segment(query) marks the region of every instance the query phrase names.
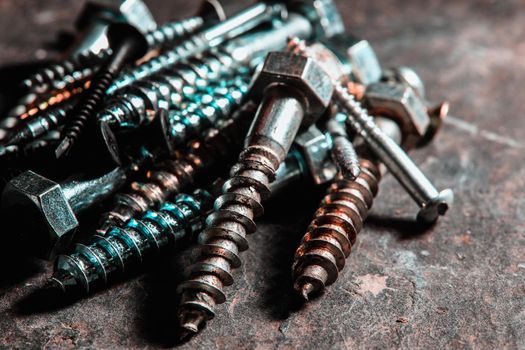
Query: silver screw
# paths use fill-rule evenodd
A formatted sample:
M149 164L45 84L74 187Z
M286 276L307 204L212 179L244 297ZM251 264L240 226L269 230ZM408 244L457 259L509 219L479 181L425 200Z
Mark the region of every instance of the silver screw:
M444 215L453 201L453 193L451 189L446 189L440 192L435 187L402 148L398 145L379 128L361 105L347 90L343 85L339 83L335 85L334 96L339 103L348 114L347 126L360 135L371 149L378 157L406 190L418 205L420 210L417 216L418 221L426 223L432 223L436 221L440 215Z

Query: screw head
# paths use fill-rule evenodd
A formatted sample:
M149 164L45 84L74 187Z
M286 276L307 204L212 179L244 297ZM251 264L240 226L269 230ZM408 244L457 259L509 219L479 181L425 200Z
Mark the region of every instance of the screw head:
M453 191L450 189L445 189L439 193L436 197L427 202L419 211L417 217L417 221L424 224L431 224L435 222L440 216L444 215L452 204L454 197Z

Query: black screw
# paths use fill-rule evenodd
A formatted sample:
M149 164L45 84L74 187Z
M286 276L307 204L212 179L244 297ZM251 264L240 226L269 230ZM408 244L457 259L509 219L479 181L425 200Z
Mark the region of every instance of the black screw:
M137 29L131 25L123 23L115 23L110 26L108 30L108 37L113 53L109 58L107 63L98 71L92 80L89 88L79 103L72 111L70 120L65 127L63 139L54 152L57 158L67 155L82 132L86 124L100 106L107 90L112 82L126 64L137 60L146 54L148 47L148 43L146 37Z

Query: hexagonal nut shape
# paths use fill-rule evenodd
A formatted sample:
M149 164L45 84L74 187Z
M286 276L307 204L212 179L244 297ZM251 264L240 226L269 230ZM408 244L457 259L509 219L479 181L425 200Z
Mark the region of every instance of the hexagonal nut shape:
M322 114L327 109L330 104L334 88L329 75L318 65L314 59L287 52L273 52L269 53L261 70L255 79L250 90L251 98L256 101L260 101L267 89L276 87L286 89L287 86L297 89L298 93L302 95L305 105L305 115L303 121L303 126L308 126L314 123Z
M344 33L345 29L343 20L336 6L332 0L288 0L289 7L303 14L313 23L317 38L329 38L338 34Z
M21 243L35 251L36 255L44 258L51 259L64 250L69 244L78 225L78 221L61 188L58 184L31 171L27 171L9 181L2 193L2 205L4 213L15 222L19 232L23 235ZM47 233L42 231L47 229Z
M353 80L363 85L367 85L380 81L382 74L382 70L378 59L372 47L368 41L345 33L333 37L328 39L321 40L322 43L336 55L343 64L348 75L351 75Z
M134 26L143 33L145 33L156 29L157 25L150 11L142 0L92 0L87 3L76 23L76 27L80 30L86 27L92 21L96 18L101 20L110 22L118 20L124 21Z
M399 124L402 131L402 146L406 149L413 147L426 133L431 123L427 109L424 102L412 88L404 84L388 83L374 83L367 87L364 98L364 102L371 115L381 116L390 118L394 120Z
M331 150L330 143L325 135L314 125L296 136L294 143L299 149L305 160L311 176L315 184L321 184L326 183L334 179L337 174L338 170L334 163L331 160Z

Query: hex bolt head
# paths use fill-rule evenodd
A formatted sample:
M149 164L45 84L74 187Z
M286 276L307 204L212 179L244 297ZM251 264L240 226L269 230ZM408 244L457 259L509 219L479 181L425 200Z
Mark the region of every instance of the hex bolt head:
M12 179L7 185L2 194L2 206L7 218L13 222L18 232L23 235L21 243L30 246L38 256L50 259L69 245L78 224L75 214L63 192L60 185L31 171L27 171ZM42 227L47 227L47 236L42 231Z

